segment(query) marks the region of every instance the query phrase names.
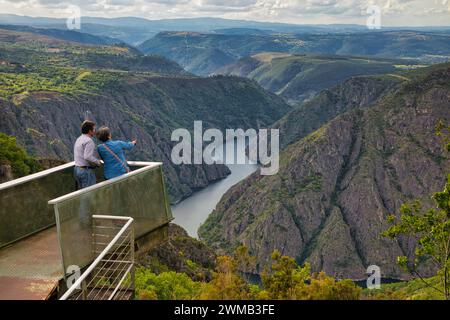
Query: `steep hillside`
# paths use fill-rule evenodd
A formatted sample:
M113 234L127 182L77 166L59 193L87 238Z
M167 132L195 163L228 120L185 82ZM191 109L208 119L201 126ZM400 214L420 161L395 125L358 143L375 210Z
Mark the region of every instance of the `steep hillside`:
M353 77L334 87L323 91L312 99L296 107L281 119L275 123L272 127L280 130L280 143L282 148L300 139L305 137L339 115L351 110L361 108L367 108L383 97L405 80L406 78L400 76L390 75L382 75L378 76L367 76Z
M193 49L187 48L185 52L178 52L182 56L177 56L173 57L175 61L183 61L182 65L186 66L186 70L194 74L206 76L215 73L216 70L235 61L234 57L218 49L212 48L207 50L199 49Z
M429 194L441 189L445 183L445 175L450 169L449 157L444 153L440 139L435 136L434 127L439 119L450 123L450 65L446 64L430 70L417 72L394 93L388 95L371 108L355 110L340 116L308 136L292 144L281 153L280 171L277 175L264 177L256 173L231 189L224 197L199 232L201 238L214 247L229 250L239 243L244 243L257 258L259 270L269 262L271 252L276 249L301 261L310 261L314 270L324 270L329 274L341 278L365 279L365 269L372 264L380 266L383 277L400 279L410 277L396 266L396 257L400 255L413 255L414 243L406 241L398 242L379 236L387 227L385 220L388 214L398 213L400 204L414 198L420 198L429 201Z
M129 157L139 160L164 161L169 191L174 201L190 195L194 190L205 187L210 183L226 176L229 172L227 168L222 166L174 166L170 160L171 146L170 138L172 130L179 128L192 129L194 120L203 120L205 127L224 128L252 128L269 125L273 119L279 118L290 108L278 98L265 92L250 81L230 78L202 79L198 78L143 78L108 80L107 85L91 92L52 92L50 87L45 91L25 92L0 99L0 131L16 137L33 155L57 157L70 160L72 152L72 145L79 133L79 125L86 115L95 120L99 125L104 124L110 126L116 138L138 138L140 147Z
M131 139L136 138L140 141L137 150L129 156L130 159L160 161L164 162L164 168L172 201L177 201L230 173L226 166L175 166L170 159L173 144L170 140L172 131L178 128L193 129L194 120L202 120L205 127L224 128L256 128L270 125L274 119L279 119L291 108L279 98L267 92L252 81L233 77L200 78L180 75L159 75L152 72L123 72L114 61L114 70L79 67L78 62L88 60L91 52L114 52L119 47L85 47L77 53L71 52L61 56L61 51L66 49L66 45L47 37L43 41L52 41L56 54L48 56L40 50L41 43L26 40L31 34L12 34L14 38L21 37L22 41L14 44L0 40L0 45L7 49L0 52L0 132L17 137L18 142L34 156L43 157L54 157L68 160L72 158L73 143L79 134L80 123L88 116L100 125L107 125L111 127L116 138ZM51 58L56 62L49 65L39 63ZM18 54L14 55L8 50L17 50ZM30 55L23 53L31 47ZM79 54L78 60L72 57ZM7 38L4 32L0 34Z
M432 63L449 61L450 55L450 36L449 32L402 31L342 32L336 31L320 32L304 32L296 34L293 30L282 34L253 34L249 33L229 34L185 32L162 32L141 44L138 48L145 53L159 54L177 62L191 72L196 73L196 69L191 66L191 60L185 60L185 56L199 55L202 51L219 50L221 55L232 57L237 61L242 58L265 52L273 52L295 54L308 54L358 56L365 56L397 59L412 58L422 63ZM209 63L209 59L204 61L205 65ZM211 66L218 64L211 62Z
M256 81L265 88L281 96L291 102L296 102L304 100L353 76L390 73L398 71L395 65L406 63L399 60L388 60L335 56L327 56L293 55L277 53L262 53L242 60L218 70L216 73L246 77Z
M189 32L162 32L141 44L138 49L147 54L157 54L165 57L177 62L188 71L198 75L208 75L215 72L218 69L235 61L237 57L235 54L222 50L211 42L206 44L202 43L205 38L210 36L199 33Z

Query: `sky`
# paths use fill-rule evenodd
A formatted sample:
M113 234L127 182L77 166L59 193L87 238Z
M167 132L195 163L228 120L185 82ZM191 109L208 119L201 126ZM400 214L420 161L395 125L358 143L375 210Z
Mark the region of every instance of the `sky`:
M236 19L304 24L329 24L334 23L349 24L353 23L366 24L369 15L367 10L375 6L381 10L381 24L387 26L417 26L450 25L450 0L70 0L0 0L0 13L9 13L22 15L65 18L72 15L74 5L80 8L82 16L113 17L134 16L151 19L206 17L217 17L231 19Z

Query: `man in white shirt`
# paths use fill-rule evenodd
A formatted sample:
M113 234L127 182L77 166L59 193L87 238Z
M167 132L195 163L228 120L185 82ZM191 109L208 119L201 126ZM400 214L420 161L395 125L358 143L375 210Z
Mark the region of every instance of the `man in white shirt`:
M75 178L77 182L78 189L86 188L96 184L95 168L101 165L100 160L96 156L96 146L92 138L95 134L95 123L91 121L84 121L81 128L82 135L76 140L74 148L75 170Z

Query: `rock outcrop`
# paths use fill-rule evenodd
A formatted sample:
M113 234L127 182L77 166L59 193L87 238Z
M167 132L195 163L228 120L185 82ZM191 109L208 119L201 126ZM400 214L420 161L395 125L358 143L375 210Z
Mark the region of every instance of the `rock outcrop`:
M173 271L181 273L185 273L195 281L210 281L212 277L212 273L216 263L216 255L214 251L199 240L189 237L186 231L182 227L170 223L168 232L169 236L167 241L159 245L141 257L137 260L138 265L143 266L158 274L167 271Z

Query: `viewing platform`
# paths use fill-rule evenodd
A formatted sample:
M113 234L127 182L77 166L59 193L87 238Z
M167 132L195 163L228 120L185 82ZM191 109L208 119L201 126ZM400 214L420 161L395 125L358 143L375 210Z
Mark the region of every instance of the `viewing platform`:
M0 300L92 299L128 299L132 297L134 286L134 256L142 254L167 238L167 226L173 218L166 192L161 163L129 162L131 172L115 179L102 182L102 170L98 170L98 184L77 192L73 176L74 162L9 182L0 185Z

